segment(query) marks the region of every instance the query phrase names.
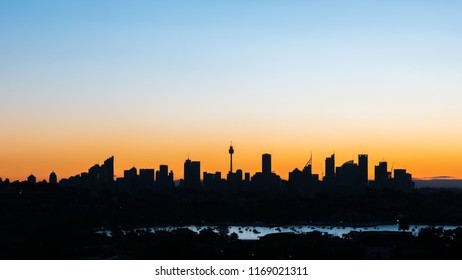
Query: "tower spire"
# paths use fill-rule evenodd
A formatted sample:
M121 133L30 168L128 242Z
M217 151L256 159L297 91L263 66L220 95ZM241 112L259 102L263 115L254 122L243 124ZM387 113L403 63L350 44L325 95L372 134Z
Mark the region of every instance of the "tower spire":
M233 171L233 163L232 156L233 158L234 149L232 144L232 140L231 143L229 150L230 158L230 173L234 172Z

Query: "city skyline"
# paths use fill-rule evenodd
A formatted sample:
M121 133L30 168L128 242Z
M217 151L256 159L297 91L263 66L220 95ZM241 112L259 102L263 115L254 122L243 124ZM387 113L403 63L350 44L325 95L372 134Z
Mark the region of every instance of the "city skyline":
M250 171L233 165L234 146L230 144L228 151L230 159L228 169L226 170L211 170L201 169L202 162L196 159L191 160L189 152L187 158L183 162L182 173L170 168L169 164L164 162L158 165L160 169L153 166L138 166L134 165L128 168L116 168L114 156L109 157L102 162L92 164L86 173L85 168L72 174L58 177L55 169L42 178L37 176L33 171L23 179L17 179L6 176L0 177L0 179L12 182L17 181L21 182L33 180L33 183L44 181L49 183L57 182L61 179L66 179L88 173L91 173L102 168L101 175L104 179L104 186L108 185L109 181L120 179L133 179L138 176L142 177L143 173L149 177L151 176L157 180L158 172L164 173L164 177L171 176L170 180L178 182L183 181L189 184L195 184L203 181L206 173L212 175L216 172L225 177L222 178L229 180L229 176L240 172L239 180L244 180L244 175L262 173L267 175L274 174L284 180L289 181L292 173L297 170L305 171L308 166L309 174L317 177L317 180L328 182L334 180L337 175L337 168L347 165L354 164L359 167L361 175L359 180L364 182L377 180L377 168L385 166L382 170L379 176L387 178L393 175L393 170L406 170L392 162L390 167L385 159L375 162L379 165L369 164L369 154L357 154L355 158L349 159L345 161L338 161L338 155L334 153L327 157L323 161L320 165L323 169L318 173L316 172L313 163L313 156L311 152L308 162L301 166L293 166L291 170L287 174L282 174L273 168L273 158L271 153L263 153L260 158L260 164L259 169ZM418 180L426 178L415 178ZM177 174L174 178L172 174ZM122 170L117 173L116 170Z
M222 148L221 155L216 154L211 158L218 161L214 162L203 160L204 156L189 152L182 157L178 156L172 157L170 161L168 155L165 160L151 159L144 157L136 162L127 155L125 159L115 167L114 174L115 178L120 178L124 176L124 171L133 167L140 168L148 168L165 164L171 168L179 179L183 179L184 176L183 171L184 160L192 155L194 159L201 162L204 168L208 171L219 171L225 174L229 171L229 166L230 160L226 150L227 145ZM291 162L290 159L294 156L292 153L288 155L278 154L274 157L273 163L275 172L281 175L281 178L288 179L288 173L295 168L303 168L308 159L313 158L313 173L323 175L325 171L325 166L324 159L332 154L336 154L337 163L344 163L352 160L357 161L357 154L368 154L363 152L359 152L349 155L333 150L321 156L318 153L311 151L303 155L300 153L298 162ZM32 174L37 177L37 180L48 180L50 172L55 172L62 177L69 177L74 175L84 169L89 165L102 163L101 158L106 158L109 154L103 155L92 161L80 158L77 165L76 162L69 158L64 161L69 163L70 166L79 166L76 168L69 168L69 166L59 166L50 162L45 166L32 167L24 173L14 172L15 176L11 176L3 170L0 173L0 178L21 181L27 180L27 177ZM237 158L234 154L233 165L234 170L239 169L254 173L261 170L261 157L257 154L240 156L240 147L238 147ZM397 168L405 168L413 163L406 160L396 161L387 157L381 157L374 155L368 155L372 161L377 163L385 161ZM437 175L429 176L414 176L418 180L430 180L435 179L450 180L452 179L457 180L462 178L457 176L451 176L446 174L433 173ZM368 165L369 180L373 180L374 169L374 165ZM246 162L242 158L246 159L250 158L251 162ZM265 150L259 149L260 153L266 153ZM407 168L414 174L414 169ZM46 166L54 166L50 169ZM249 149L247 152L253 153ZM133 162L128 165L127 162ZM120 158L116 154L115 157ZM17 171L22 169L14 169Z
M135 166L142 168L166 163L181 178L185 156L200 160L202 169L227 171L229 162L224 143L235 142L237 148L233 158L234 167L253 173L260 169L260 153L272 153L274 170L284 178L296 167L302 168L313 151L313 173L322 174L324 158L336 153L338 163L354 159L357 154L369 154L369 162L387 161L399 168L406 168L417 178L443 177L462 178L462 130L458 129L462 120L460 105L462 101L462 37L460 33L462 4L458 1L407 1L403 2L337 1L292 1L288 3L273 1L219 1L133 1L129 3L114 1L51 1L41 2L24 0L0 2L0 94L2 98L0 113L1 138L0 153L0 177L23 181L31 173L45 180L53 169L60 177L68 177L112 154L117 158L116 176L123 177L123 171ZM369 177L375 171L369 166Z
M144 192L154 192L171 193L177 189L181 190L216 191L227 193L272 193L280 191L290 194L306 195L319 192L346 193L363 193L367 188L379 190L392 190L402 192L409 192L415 190L415 183L412 178L412 174L405 169L395 168L393 163L389 171L387 162L380 162L374 166L374 175L373 180L368 180L368 154L359 154L357 162L351 160L337 166L335 162L335 153L325 159L325 172L321 175L312 173L312 157L302 169L296 168L289 172L287 180L281 178L272 168L272 155L267 153L261 155L261 170L253 174L240 169L233 171L232 155L234 150L232 144L229 149L231 159L228 173L224 174L220 171L210 172L201 170L201 162L187 158L184 163L184 178L175 181L174 172L166 165L160 165L158 169L150 168L138 169L134 167L124 171L124 177L115 177L114 172L115 161L113 156L106 159L103 164L96 164L84 171L67 178L57 179L57 174L53 171L49 176L49 182L45 180L38 182L36 177L32 174L28 176L27 181L19 182L12 182L8 179L0 180L0 184L23 184L34 185L38 183L69 188L85 189L95 191L115 191L136 194Z

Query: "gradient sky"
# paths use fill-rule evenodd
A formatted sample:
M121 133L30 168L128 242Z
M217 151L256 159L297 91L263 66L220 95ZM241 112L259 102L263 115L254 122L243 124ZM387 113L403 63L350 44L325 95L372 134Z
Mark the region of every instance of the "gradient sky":
M23 180L32 172L41 180L54 170L60 178L79 173L110 156L115 155L116 175L121 176L124 169L154 167L164 163L172 167L177 179L183 176L183 163L187 156L202 162L202 171L228 171L228 147L231 139L235 147L235 167L253 173L261 169L261 154L267 152L273 154L273 169L285 179L290 170L303 167L313 151L313 171L322 175L325 158L335 151L338 165L363 153L369 154L370 178L378 161L386 160L396 168L405 168L416 177L447 176L462 178L462 1L457 1L209 1L45 1L4 0L0 2L0 177Z

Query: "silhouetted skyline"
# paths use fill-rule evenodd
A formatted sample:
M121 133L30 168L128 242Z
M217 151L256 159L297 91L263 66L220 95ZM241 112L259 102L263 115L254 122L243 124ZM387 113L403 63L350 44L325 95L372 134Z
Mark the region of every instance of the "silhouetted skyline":
M335 155L326 158L325 173L321 174L313 174L312 170L313 160L312 155L302 170L295 168L288 175L288 180L282 179L272 168L272 155L268 153L261 154L261 171L254 174L246 172L238 167L234 172L232 158L235 151L232 144L228 150L230 157L230 169L225 178L221 177L221 170L210 173L206 171L201 172L201 162L187 158L184 163L183 170L184 178L175 178L174 172L165 164L160 165L157 171L153 168L146 168L138 170L135 166L124 171L124 177L115 177L114 172L114 156L109 157L102 165L96 164L91 167L85 172L59 180L59 185L67 187L79 187L97 190L117 187L120 191L136 192L147 190L169 191L176 187L197 189L246 192L253 191L273 191L279 188L295 193L306 194L326 190L337 192L360 192L369 187L384 189L388 188L403 191L414 190L415 184L412 179L412 175L404 169L396 169L388 171L387 162L380 162L374 168L374 178L371 182L368 177L368 154L359 154L357 163L352 160L346 162L339 166L335 166ZM53 171L49 175L49 184L58 184L57 174ZM26 181L30 184L36 184L38 179L31 173ZM174 184L176 179L179 184Z

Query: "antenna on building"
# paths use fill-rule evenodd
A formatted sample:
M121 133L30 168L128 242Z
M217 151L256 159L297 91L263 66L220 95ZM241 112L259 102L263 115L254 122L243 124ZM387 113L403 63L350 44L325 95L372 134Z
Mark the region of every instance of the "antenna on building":
M312 152L311 152L309 161L306 163L305 168L307 166L311 166L312 164Z

